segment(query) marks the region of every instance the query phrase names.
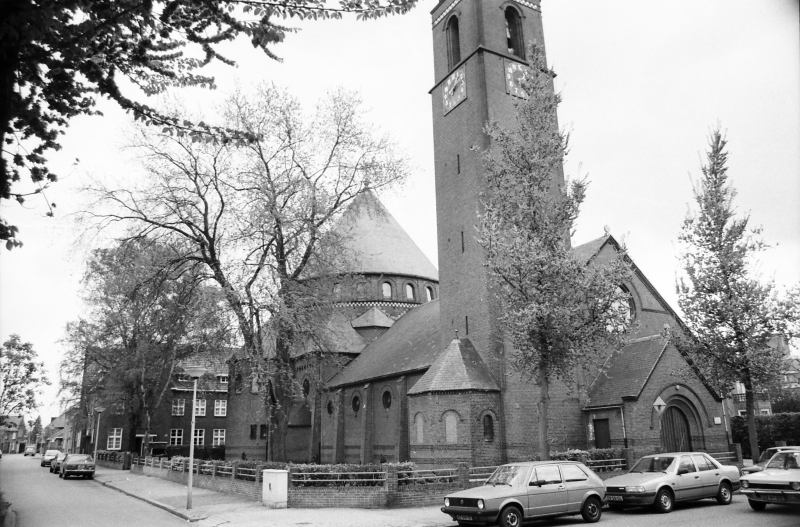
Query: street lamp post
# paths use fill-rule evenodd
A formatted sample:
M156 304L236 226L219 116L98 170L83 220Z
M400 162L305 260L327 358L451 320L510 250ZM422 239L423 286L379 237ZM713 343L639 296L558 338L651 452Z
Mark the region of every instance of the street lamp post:
M207 367L199 366L190 366L184 367L184 372L193 379L193 394L192 405L190 441L189 468L187 502L187 510L192 509L192 494L193 480L194 458L194 439L195 425L196 405L197 379L203 376L207 372Z
M97 462L97 449L99 441L99 433L100 419L102 412L106 409L103 407L95 407L95 411L97 414L97 421L95 437L94 446L94 454L93 458L96 464Z

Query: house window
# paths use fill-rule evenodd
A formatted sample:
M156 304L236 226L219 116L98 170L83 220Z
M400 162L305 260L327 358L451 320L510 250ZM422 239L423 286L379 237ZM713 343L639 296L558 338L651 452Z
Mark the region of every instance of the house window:
M358 397L357 395L353 397L352 402L351 401L353 411L357 414L360 408L361 403L360 400L359 395Z
M212 446L216 447L225 445L225 441L226 431L225 429L213 429L213 439Z
M387 298L388 299L392 297L392 287L390 283L385 281L382 285L382 294L383 298Z
M215 400L214 405L214 417L225 417L227 410L227 400Z
M252 424L251 426L250 424L250 439L253 440L257 439L257 435L258 427L256 424Z
M424 439L424 419L422 413L417 413L415 417L416 441L418 444L422 444Z
M488 414L483 417L483 427L484 441L488 442L492 442L494 439L494 434L493 417Z
M391 391L387 390L383 392L382 397L382 404L384 408L388 410L391 406L392 402L392 396Z
M177 381L182 382L190 382L191 380L187 374L183 373L177 373L176 376Z
M507 7L505 10L505 15L508 53L524 59L524 51L521 18L518 11L512 7Z
M448 411L445 415L445 439L447 443L455 443L458 441L457 432L457 428L458 418L457 414L453 411Z
M195 401L195 411L194 415L197 416L205 416L206 414L206 400L204 399L199 399Z
M177 445L179 446L183 444L183 429L170 429L170 445Z
M434 298L434 292L432 287L428 286L426 288L426 293L427 301L429 302L433 300Z
M451 69L461 62L460 51L459 24L457 16L452 16L448 21L446 28L446 33L448 57L448 69Z
M194 445L197 446L204 446L205 429L196 429L194 432Z
M172 416L183 416L185 412L185 399L174 399L172 402Z
M113 428L109 430L107 441L107 450L121 450L122 428Z
M217 382L221 384L228 384L228 375L219 375L215 378L217 378Z
M262 439L266 439L267 437L267 425L265 424L261 424L260 427L260 438Z
M768 415L770 414L770 410L768 409L761 409L760 412L761 415Z
M414 288L412 284L406 284L406 298L409 300L414 300L415 298L415 293Z

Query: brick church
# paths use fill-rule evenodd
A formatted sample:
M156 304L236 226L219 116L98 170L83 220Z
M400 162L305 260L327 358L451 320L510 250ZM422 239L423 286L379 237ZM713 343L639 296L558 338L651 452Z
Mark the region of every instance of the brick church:
M538 387L509 366L512 351L504 340L497 314L501 308L490 292L481 249L474 240L480 192L485 185L481 152L492 147L482 128L490 119L509 124L514 122L514 98L520 94L514 73L525 66L524 42L544 42L539 0L441 0L431 12L435 77L431 93L434 138L439 272L373 195L363 194L336 226L348 233L354 279L336 285L340 309L329 325L346 366L319 375L319 365L300 357L294 369L302 392L289 414L290 460L299 462L368 463L411 460L420 464L448 465L459 461L480 467L531 458L537 454ZM552 384L549 423L551 449L628 447L638 455L658 450L728 451L727 420L721 399L670 342L668 328L682 324L674 312L634 263L632 280L619 287L629 293L630 314L638 332L622 350L609 350L604 372L578 376L577 385ZM240 382L229 393L227 456L234 458L245 452L250 460L267 458L269 437L260 387ZM598 265L621 248L607 231L602 237L573 248L574 256L589 265ZM233 360L230 374L240 380L247 372Z

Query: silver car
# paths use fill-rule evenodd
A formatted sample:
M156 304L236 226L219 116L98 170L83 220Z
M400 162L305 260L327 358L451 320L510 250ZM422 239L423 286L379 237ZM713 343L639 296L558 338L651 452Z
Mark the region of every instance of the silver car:
M784 446L782 447L772 447L767 449L762 452L758 463L743 468L741 472L743 476L762 471L766 465L776 453L786 450L798 450L800 447L796 446Z
M639 506L653 506L658 512L667 513L671 511L675 502L714 498L721 504L726 505L732 502L732 493L739 489L739 469L734 466L724 466L707 454L698 452L669 453L647 456L640 459L628 473L605 481L607 502L612 509Z
M446 496L441 510L461 525L499 524L503 527L519 527L522 522L530 519L580 514L586 522L597 522L601 516L605 490L602 480L582 463L567 461L542 461L508 464L498 467L482 486L465 490Z
M769 461L763 471L754 474L743 476L741 480L741 493L747 497L750 507L757 511L763 510L769 502L784 505L800 505L800 449L777 452Z

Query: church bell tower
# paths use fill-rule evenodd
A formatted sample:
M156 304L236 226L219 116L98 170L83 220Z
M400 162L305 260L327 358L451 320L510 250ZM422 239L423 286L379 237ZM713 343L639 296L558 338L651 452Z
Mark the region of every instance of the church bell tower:
M433 117L440 281L443 346L451 339L455 330L472 341L490 371L502 386L504 377L503 340L497 304L489 295L489 283L482 250L476 240L481 194L486 185L482 153L492 146L483 130L487 122L496 121L509 128L515 126L514 100L523 95L518 81L526 67L526 46L533 40L543 47L543 30L539 0L441 0L432 12L432 20L435 84L431 92Z

